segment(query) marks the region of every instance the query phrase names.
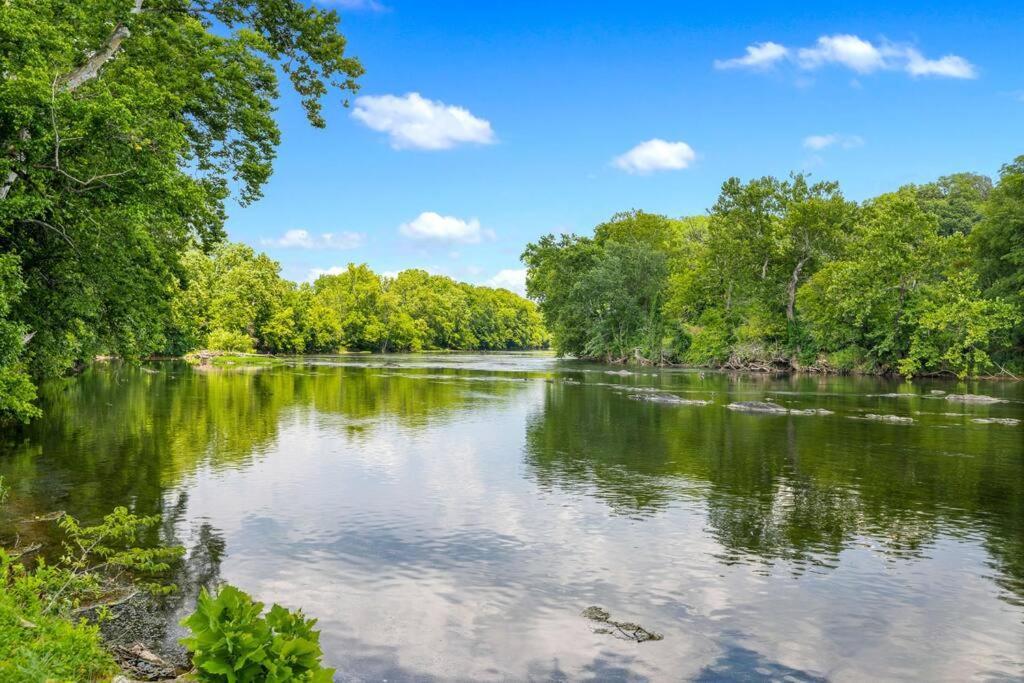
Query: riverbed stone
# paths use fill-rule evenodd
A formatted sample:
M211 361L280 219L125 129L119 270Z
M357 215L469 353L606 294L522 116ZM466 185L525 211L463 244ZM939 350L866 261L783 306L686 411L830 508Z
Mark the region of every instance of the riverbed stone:
M946 400L950 401L966 403L983 404L1003 403L1007 401L1003 399L985 395L965 394L950 394L946 396Z

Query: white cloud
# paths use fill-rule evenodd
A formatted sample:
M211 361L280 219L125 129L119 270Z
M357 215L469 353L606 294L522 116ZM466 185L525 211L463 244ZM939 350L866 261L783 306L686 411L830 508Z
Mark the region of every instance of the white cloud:
M354 232L324 233L315 236L305 229L294 229L286 231L280 238L264 238L260 240L261 245L280 248L318 249L332 249L341 250L352 249L360 247L366 235Z
M629 173L636 174L644 174L658 171L686 169L695 159L696 155L693 149L685 142L671 142L656 138L641 143L613 160L615 166Z
M309 271L306 280L309 282L313 282L323 275L338 275L347 272L347 266L334 266L326 269L318 268L314 268Z
M451 148L461 143L491 144L496 141L489 121L477 117L464 108L430 100L415 92L404 95L363 96L356 99L352 116L374 130L387 133L392 147L398 149L442 150Z
M747 68L756 69L762 69L770 67L788 56L789 50L781 44L768 41L750 45L746 47L746 54L740 57L714 61L714 66L719 69Z
M494 237L491 231L482 229L478 220L474 218L465 220L452 216L446 216L430 211L420 213L414 220L402 224L399 228L400 234L413 239L472 244L481 242L485 237Z
M320 0L325 4L332 4L347 10L355 11L386 12L391 9L377 0Z
M869 73L885 67L885 59L881 51L872 44L856 36L844 35L825 36L819 37L814 47L800 49L797 54L798 63L804 68L813 69L829 63L839 63L859 73Z
M507 289L520 295L525 297L526 291L526 281L527 269L502 269L494 276L487 281L486 285L490 287Z
M977 78L977 68L963 57L951 54L937 59L928 59L915 47L886 42L875 43L851 34L833 34L819 37L812 46L794 49L772 42L761 42L747 46L745 56L723 60L715 60L714 67L721 69L735 68L762 69L774 65L785 59L794 63L803 70L815 70L828 65L837 65L845 67L859 74L868 74L883 70L900 70L913 77L930 76L965 79Z
M811 135L803 139L803 146L808 149L818 151L834 146L838 146L844 149L850 149L862 146L865 142L860 136L835 133L830 134L816 135Z
M947 55L939 59L931 60L924 58L916 49L906 48L904 52L907 58L906 70L913 76L934 76L965 79L972 79L977 77L976 67L960 56L952 55Z

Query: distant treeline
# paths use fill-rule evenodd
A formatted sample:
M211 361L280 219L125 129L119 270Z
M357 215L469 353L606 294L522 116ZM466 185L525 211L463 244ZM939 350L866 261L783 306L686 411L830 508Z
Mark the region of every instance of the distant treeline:
M471 285L420 270L405 270L393 277L379 275L365 265L350 264L342 273L322 275L313 283L296 284L280 277L280 264L242 244L227 243L207 254L195 249L186 253L182 260L183 274L172 284L171 309L164 335L164 352L176 355L203 348L231 351L282 353L329 353L343 350L390 351L417 351L429 349L500 350L544 347L548 339L535 304L507 290Z
M799 368L823 371L897 372L908 376L927 373L955 374L1022 373L1024 351L1024 156L1003 167L997 183L984 176L961 172L924 185L909 185L858 204L845 199L836 182L816 182L797 174L784 181L769 176L744 183L734 177L724 182L719 198L707 215L677 219L636 211L620 214L595 228L593 237L548 235L527 247L523 258L528 267L528 293L538 301L557 352L606 361L764 369Z

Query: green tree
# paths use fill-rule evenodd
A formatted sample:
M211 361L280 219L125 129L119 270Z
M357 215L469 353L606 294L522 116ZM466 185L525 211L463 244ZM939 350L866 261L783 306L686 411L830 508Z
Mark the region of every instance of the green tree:
M984 218L976 227L970 238L975 252L975 265L980 277L980 286L987 297L1002 297L1015 308L1019 317L1024 317L1024 156L1020 156L1002 168L999 180L983 209ZM1024 352L1024 326L1018 325L1014 333L1015 361L1021 363Z
M299 95L312 125L323 126L322 102L330 92L352 92L362 67L347 55L335 13L312 8L297 0L12 0L0 8L0 150L0 253L16 255L24 291L10 303L5 318L34 334L21 355L36 376L62 372L104 351L133 357L166 347L175 279L181 280L180 256L192 245L208 246L223 238L224 204L232 185L242 203L254 201L270 174L279 132L273 118L273 103L278 94L276 66L280 65Z

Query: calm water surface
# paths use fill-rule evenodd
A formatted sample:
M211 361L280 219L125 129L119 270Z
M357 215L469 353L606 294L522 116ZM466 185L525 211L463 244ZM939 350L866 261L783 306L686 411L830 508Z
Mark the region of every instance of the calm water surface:
M0 541L49 540L53 525L18 521L41 511L62 510L93 521L117 504L164 516L163 537L189 549L182 595L166 607L169 625L186 613L197 585L229 581L264 601L302 607L320 620L327 658L342 680L951 680L1024 679L1024 424L978 423L975 418L1024 418L1024 385L820 377L776 378L670 370L607 375L609 368L530 354L325 357L274 369L200 372L172 362L135 369L112 366L45 388L45 419L0 438L0 472L13 487L11 503L0 513ZM664 635L661 641L641 643L617 639L580 615L591 604ZM769 400L795 409L824 408L830 415L741 414L724 408L729 401ZM950 402L933 391L997 395L1008 402L981 406ZM629 395L664 394L711 401L710 405L675 405L636 400ZM910 416L912 425L864 419L866 414Z

